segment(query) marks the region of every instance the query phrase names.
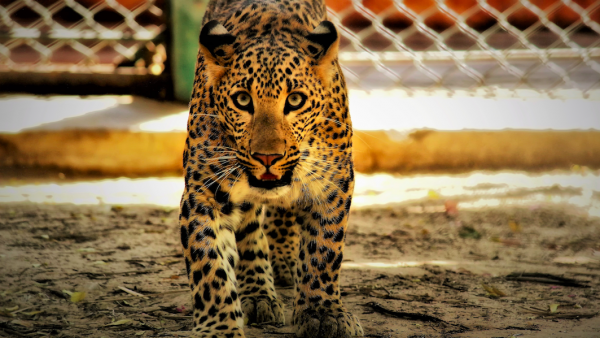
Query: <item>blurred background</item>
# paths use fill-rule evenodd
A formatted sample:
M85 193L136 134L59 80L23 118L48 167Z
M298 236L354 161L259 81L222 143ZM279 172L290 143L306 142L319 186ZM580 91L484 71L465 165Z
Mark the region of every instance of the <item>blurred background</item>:
M354 157L359 174L356 205L421 201L433 192L457 198L467 197L474 206L489 203L557 202L577 205L596 215L599 211L600 119L600 1L586 0L327 0L329 18L337 24L341 37L339 58L350 89L350 102L356 136ZM123 201L177 205L181 188L181 160L187 117L187 103L192 86L200 23L207 0L0 0L0 201L75 202ZM501 189L486 189L486 184L496 179ZM89 187L96 182L103 192Z

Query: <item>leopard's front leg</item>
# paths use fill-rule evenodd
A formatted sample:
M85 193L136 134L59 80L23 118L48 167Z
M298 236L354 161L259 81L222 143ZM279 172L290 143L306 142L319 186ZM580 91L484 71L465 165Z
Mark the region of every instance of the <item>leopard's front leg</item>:
M296 336L301 337L309 337L314 338L364 336L363 330L357 317L346 310L342 303L340 292L340 270L343 259L344 240L346 231L351 196L339 196L342 200L337 203L338 208L325 210L321 207L314 205L297 216L297 221L302 229L296 278L296 292L293 321L296 326Z
M244 313L250 323L270 323L284 325L283 305L277 297L274 285L272 268L268 259L269 255L268 242L260 225L258 217L262 209L260 205L256 206L247 202L242 205L242 209L247 209L251 210L235 233L240 260L235 269L239 285L239 293Z
M284 208L272 206L265 206L265 215L263 223L263 230L268 239L269 247L269 258L273 271L275 284L281 286L294 286L294 276L296 272L296 261L298 256L299 238L299 228L296 222L296 215L294 207L289 208Z
M181 241L184 249L185 262L190 286L192 290L192 299L194 308L193 323L194 336L203 337L234 338L245 337L243 331L244 319L240 299L237 289L237 285L234 267L238 257L234 232L227 227L220 226L216 212L211 208L210 204L193 197L190 199L186 191L183 197L180 218Z

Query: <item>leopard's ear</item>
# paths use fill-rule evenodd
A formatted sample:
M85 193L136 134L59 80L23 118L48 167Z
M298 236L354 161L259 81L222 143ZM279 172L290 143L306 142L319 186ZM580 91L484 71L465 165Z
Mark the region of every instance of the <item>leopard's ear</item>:
M337 58L339 42L339 35L333 23L329 21L322 21L312 32L305 36L308 43L306 47L306 50L311 57L316 61L320 77L325 81L329 81L331 76L331 72L335 70L334 62Z
M216 20L212 20L205 24L201 30L199 39L200 45L200 49L204 57L209 72L220 77L224 73L233 53L233 44L236 38L236 37L229 33L227 29Z

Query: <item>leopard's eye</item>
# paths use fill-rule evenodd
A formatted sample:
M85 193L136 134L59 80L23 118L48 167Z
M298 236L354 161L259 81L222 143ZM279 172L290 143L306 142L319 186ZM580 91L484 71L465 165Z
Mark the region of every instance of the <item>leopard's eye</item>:
M249 105L251 101L251 96L246 93L241 93L236 96L236 100L237 104L243 107L247 106Z
M297 110L303 107L304 106L307 99L306 95L302 93L292 93L287 97L285 106L284 110L284 114L286 115L293 111Z
M237 92L239 93L235 93L232 97L232 100L234 104L238 109L252 113L253 112L252 99L249 93L245 92Z
M290 107L291 106L292 108L296 108L300 106L303 102L303 98L300 94L296 93L292 93L294 94L289 95L287 101Z

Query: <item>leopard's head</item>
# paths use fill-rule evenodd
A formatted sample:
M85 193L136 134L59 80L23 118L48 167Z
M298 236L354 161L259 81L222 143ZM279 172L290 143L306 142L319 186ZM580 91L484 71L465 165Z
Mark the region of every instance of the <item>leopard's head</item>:
M217 21L211 21L204 25L200 35L200 49L204 60L211 112L218 120L226 136L228 146L234 149L237 162L245 173L251 193L264 198L277 198L290 193L292 184L302 172L308 172L313 160L307 155L314 152L319 123L329 107L332 77L339 76L335 71L339 40L337 31L331 22L325 20L311 32L286 30L284 26L275 27L268 23L256 32L241 31L234 35Z

